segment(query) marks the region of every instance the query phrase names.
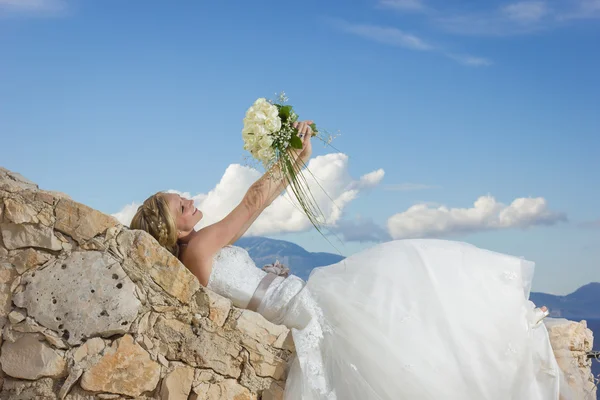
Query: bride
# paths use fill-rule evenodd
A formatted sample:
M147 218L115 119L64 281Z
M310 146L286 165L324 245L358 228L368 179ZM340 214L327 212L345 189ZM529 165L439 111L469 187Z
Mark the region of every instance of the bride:
M553 354L547 330L541 322L548 310L536 308L528 299L535 265L522 259L481 249L465 243L439 240L407 240L384 243L349 257L337 264L315 269L306 282L295 276L264 271L256 267L245 250L231 245L242 236L261 213L286 187L284 180L277 178L277 166L249 188L242 201L221 221L199 230L194 228L203 216L192 201L171 193L159 192L146 200L133 217L130 228L145 230L180 259L205 287L231 299L236 306L257 311L272 322L288 326L292 331L297 354L290 368L286 382L285 399L389 400L406 399L493 400L553 400L566 395L561 373ZM303 148L292 153L293 161L305 165L311 154L311 120L294 124L303 140Z

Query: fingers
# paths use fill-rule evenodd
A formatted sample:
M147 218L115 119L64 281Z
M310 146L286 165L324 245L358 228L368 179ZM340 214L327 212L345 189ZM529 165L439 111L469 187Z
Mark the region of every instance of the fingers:
M298 130L298 138L303 139L303 143L305 142L305 138L311 138L313 134L313 133L312 129L310 125L313 124L313 120L306 120L308 121L295 122L291 125Z
M306 121L307 126L306 131L306 135L310 137L313 135L312 127L311 126L314 122L311 120L307 120L309 121Z
M303 137L303 141L304 143L309 142L312 137L312 130L310 126L307 126Z
M300 122L296 128L297 128L298 132L298 136L301 138L304 136L306 128L306 124L303 120L303 122Z
M298 131L298 136L301 138L305 136L312 136L312 129L310 126L310 121L302 121L304 122L299 123L296 127Z
M311 131L309 126L307 130L303 135L301 138L302 140L302 144L303 154L310 153L311 145L311 140L312 136Z

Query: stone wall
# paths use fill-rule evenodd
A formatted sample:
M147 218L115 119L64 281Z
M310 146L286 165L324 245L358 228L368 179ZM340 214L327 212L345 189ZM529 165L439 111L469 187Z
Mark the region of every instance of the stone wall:
M254 312L234 308L229 300L201 287L195 277L174 257L160 246L145 232L128 230L111 217L73 201L64 194L40 190L35 184L16 174L0 167L0 399L117 399L222 400L281 399L288 362L293 356L293 345L289 329L272 324ZM592 336L585 324L564 320L547 320L555 355L571 386L581 399L596 399L589 362L584 354L592 348Z
M587 328L586 321L578 322L571 321L564 319L549 319L545 320L545 324L548 329L554 353L558 363L573 393L575 399L586 400L596 400L596 380L591 372L591 366L592 360L587 358L587 353L593 350L593 336L592 331Z
M0 168L0 343L0 399L190 399L276 399L282 396L288 362L293 355L293 345L288 328L271 324L256 313L231 307L231 301L204 289L186 268L144 232L128 230L111 217L73 201L67 195L40 190L36 185L17 174Z

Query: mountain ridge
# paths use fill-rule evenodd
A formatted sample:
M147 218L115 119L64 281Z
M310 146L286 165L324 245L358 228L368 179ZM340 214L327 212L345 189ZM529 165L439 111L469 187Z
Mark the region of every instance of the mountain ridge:
M274 239L256 236L257 237L241 237L235 244L247 250L251 257L259 268L267 264L271 264L277 260L289 267L292 273L306 280L314 268L334 264L346 258L340 255L322 252L310 252L298 245L284 240Z

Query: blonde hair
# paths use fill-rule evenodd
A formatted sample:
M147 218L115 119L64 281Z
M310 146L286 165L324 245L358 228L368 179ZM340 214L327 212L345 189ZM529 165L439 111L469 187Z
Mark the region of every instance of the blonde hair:
M130 228L143 230L149 233L164 247L177 257L179 252L177 229L175 221L170 211L168 202L164 192L158 192L145 200L143 204L139 207L130 224Z

